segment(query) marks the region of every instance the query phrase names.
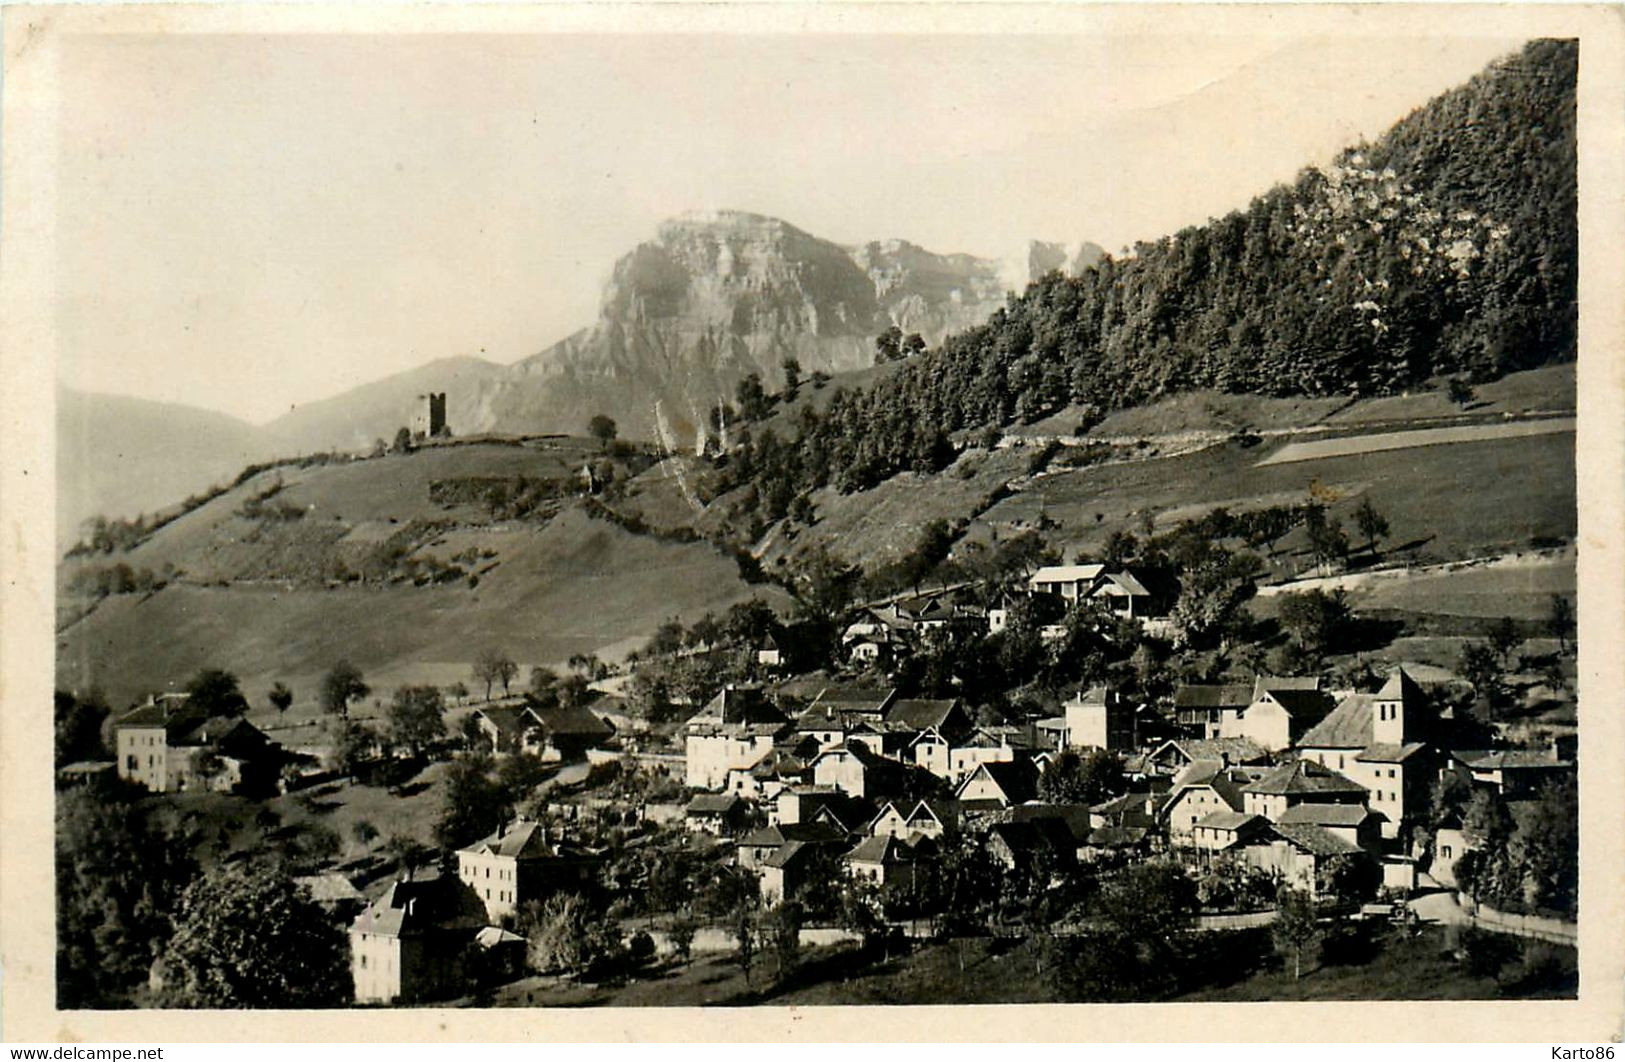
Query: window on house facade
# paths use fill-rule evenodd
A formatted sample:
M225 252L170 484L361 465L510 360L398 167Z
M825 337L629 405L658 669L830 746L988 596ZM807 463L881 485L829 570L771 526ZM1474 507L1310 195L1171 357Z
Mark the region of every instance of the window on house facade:
M1448 845L1441 846L1441 853L1442 857L1447 859L1452 857L1452 847Z

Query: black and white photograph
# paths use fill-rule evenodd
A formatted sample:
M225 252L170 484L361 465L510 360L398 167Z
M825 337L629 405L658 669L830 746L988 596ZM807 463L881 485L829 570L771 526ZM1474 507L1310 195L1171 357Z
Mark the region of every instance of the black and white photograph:
M48 47L50 101L46 156L49 297L30 304L49 344L7 343L36 382L45 493L33 553L41 686L5 709L38 720L31 802L48 920L44 1005L60 1012L515 1010L738 1008L1385 1002L1564 1004L1620 984L1583 977L1610 931L1581 928L1620 879L1580 871L1616 818L1581 798L1580 763L1619 774L1619 691L1586 669L1619 649L1581 624L1594 586L1611 595L1619 544L1585 534L1587 391L1622 365L1582 319L1582 202L1584 86L1618 42L1524 19L1256 18L1023 21L1020 5L949 28L853 5L851 19L611 18L563 4L546 24L370 32L227 18L193 31L148 14L51 26L48 7L11 12L7 64ZM933 1038L899 1010L891 1036Z

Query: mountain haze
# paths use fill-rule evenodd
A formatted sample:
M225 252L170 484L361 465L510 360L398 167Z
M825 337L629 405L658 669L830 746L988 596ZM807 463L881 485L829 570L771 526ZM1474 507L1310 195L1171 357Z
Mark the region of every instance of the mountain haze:
M491 397L489 427L507 431L577 430L594 411L613 415L625 434L687 444L705 422L711 406L732 400L735 384L754 371L772 388L783 381L783 361L795 358L804 374L852 370L872 365L874 337L894 325L932 341L982 320L1002 302L1008 286L997 261L960 254L943 256L898 239L847 248L807 233L782 220L741 212L692 213L662 223L655 238L638 246L614 265L596 324L517 364Z
M56 539L63 546L75 540L83 521L95 515L132 516L164 508L236 474L242 467L267 455L266 439L255 426L222 413L176 404L57 387L56 444L57 448Z

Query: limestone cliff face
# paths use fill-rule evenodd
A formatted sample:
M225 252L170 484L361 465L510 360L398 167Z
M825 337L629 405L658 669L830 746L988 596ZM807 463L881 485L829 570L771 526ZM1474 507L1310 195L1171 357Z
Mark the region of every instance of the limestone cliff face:
M513 367L510 376L481 397L492 428L511 431L581 431L590 415L602 411L617 419L625 436L655 437L664 431L672 444L687 445L716 403L731 400L738 380L755 371L771 391L783 384L782 361L793 356L805 373L858 369L873 363L874 337L893 324L932 341L982 320L1003 301L1005 290L998 263L965 255L939 255L899 240L847 248L811 235L783 221L737 211L687 215L665 222L654 237L619 260L606 287L597 323Z

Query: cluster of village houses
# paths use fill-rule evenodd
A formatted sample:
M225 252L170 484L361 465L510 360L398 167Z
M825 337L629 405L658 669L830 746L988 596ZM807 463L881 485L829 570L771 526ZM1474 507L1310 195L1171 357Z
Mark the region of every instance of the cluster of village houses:
M1016 725L980 725L959 699L906 699L884 686L830 684L793 717L780 710L766 686L730 685L681 726L682 753L648 757L680 777L692 797L666 815L732 849L732 861L758 876L762 901L770 906L795 893L805 876L836 858L850 876L905 890L932 872L944 844L969 836L1006 867L1126 861L1159 852L1197 865L1230 859L1314 894L1326 861L1340 857L1368 860L1384 885L1400 894L1416 888L1421 853L1430 852L1426 872L1446 887L1468 840L1453 824L1425 837L1432 785L1446 771L1515 801L1574 768L1574 749L1458 749L1433 699L1403 668L1395 667L1376 693L1329 690L1318 677L1258 677L1249 685L1183 685L1167 707L1138 703L1106 685L1077 689L1063 702L1061 714ZM561 830L521 819L456 853L456 875L424 871L396 881L370 905L347 883L322 874L309 882L319 900L359 909L350 927L356 998L360 1003L432 998L465 988L471 954L498 971L518 972L525 941L501 925L520 905L596 873L595 854L572 846ZM117 721L117 774L159 792L199 786L246 789L278 771L288 756L245 720L198 718L180 700L157 699ZM603 713L512 698L478 707L478 722L498 757L523 752L566 761L628 753ZM943 594L938 601L867 609L846 633L859 659L952 622L1004 623L1004 609L972 611ZM1067 751L1104 750L1120 758L1128 792L1093 806L1041 802L1040 778ZM1145 589L1130 575L1093 564L1041 569L1030 588L1075 601L1098 599L1126 617L1144 607ZM778 645L757 648L764 665L778 664Z
M866 607L843 629L842 642L850 660L859 664L887 664L923 641L948 630L985 626L990 634L1002 633L1008 624L1014 599L1004 598L989 607L978 602L967 586ZM1135 619L1149 635L1164 635L1170 628L1167 620L1150 615L1152 595L1132 572L1113 569L1101 563L1044 566L1028 577L1027 592L1053 595L1068 607L1087 602L1120 617ZM764 643L757 662L770 667L779 663L778 646ZM1065 634L1064 624L1048 624L1038 630L1044 641L1057 640Z

